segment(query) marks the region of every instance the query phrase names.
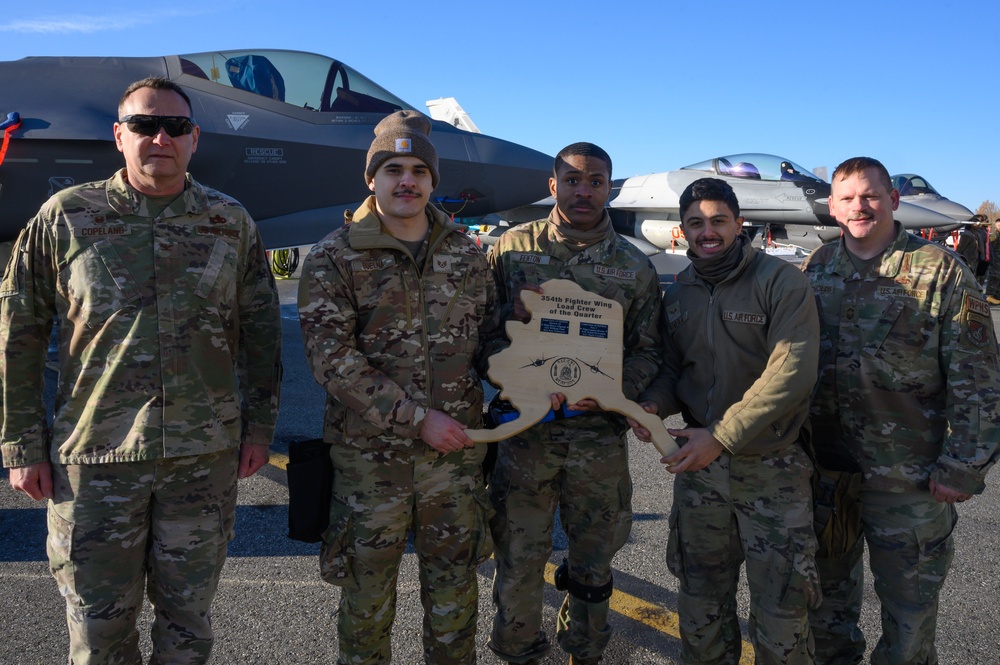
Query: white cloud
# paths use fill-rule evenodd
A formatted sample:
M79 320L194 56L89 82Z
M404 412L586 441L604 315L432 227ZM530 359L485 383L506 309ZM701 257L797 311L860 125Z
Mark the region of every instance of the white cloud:
M44 17L33 19L19 19L0 24L0 32L31 34L88 34L124 30L155 23L167 18L175 18L182 15L175 11L167 10L160 14L128 15L115 14L102 16L62 16ZM182 14L188 16L204 12L187 12Z

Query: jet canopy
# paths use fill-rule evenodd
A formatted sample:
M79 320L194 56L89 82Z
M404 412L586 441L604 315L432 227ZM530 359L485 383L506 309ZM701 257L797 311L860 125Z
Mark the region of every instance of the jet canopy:
M787 159L769 154L757 153L746 153L724 156L684 167L684 170L704 171L710 174L728 177L742 178L751 180L817 182L825 182L806 169Z
M284 50L249 50L187 54L179 56L183 73L212 81L221 85L268 97L297 107L320 112L350 113L355 112L388 114L398 110L414 108L348 66L336 60L316 54Z
M930 195L941 196L923 177L913 174L900 174L892 177L892 187L898 190L900 196Z

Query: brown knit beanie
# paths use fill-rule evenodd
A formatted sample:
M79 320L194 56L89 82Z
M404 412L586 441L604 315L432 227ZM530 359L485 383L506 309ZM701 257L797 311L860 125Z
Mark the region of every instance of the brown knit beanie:
M414 110L400 110L381 120L374 129L375 137L368 152L365 175L366 181L370 182L378 168L388 159L394 156L411 156L422 160L428 167L431 173L433 187L437 187L439 180L438 155L428 136L431 131L431 122L426 116Z

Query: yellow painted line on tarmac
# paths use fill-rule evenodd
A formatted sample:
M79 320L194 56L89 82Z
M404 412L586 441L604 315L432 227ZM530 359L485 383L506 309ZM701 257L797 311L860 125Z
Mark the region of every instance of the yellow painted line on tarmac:
M676 613L671 612L662 607L621 591L615 590L610 600L610 609L617 613L676 639L680 639L679 626L679 619ZM272 452L268 463L286 471L289 459L286 454ZM744 640L740 665L753 665L754 659L754 652L751 644ZM546 563L544 576L547 583L554 586L554 575L557 567L551 563Z
M656 604L650 603L640 598L618 590L614 590L610 602L610 609L615 612L674 638L680 639L679 626L679 619L676 613L671 612ZM751 644L744 641L739 665L754 665L754 652ZM557 567L551 563L547 563L545 569L544 576L547 583L554 585L554 575Z

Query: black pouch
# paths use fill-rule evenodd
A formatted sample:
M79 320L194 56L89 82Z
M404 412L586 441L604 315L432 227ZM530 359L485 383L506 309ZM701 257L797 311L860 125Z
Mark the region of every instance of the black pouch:
M330 445L321 439L304 440L289 443L289 462L287 466L287 475L289 495L288 510L288 538L312 543L320 541L329 524L333 479L333 468L330 456Z
M812 483L814 499L814 527L818 543L817 558L841 558L855 547L862 534L861 506L859 498L863 475L860 468L846 452L820 450L814 468Z
M557 590L564 591L569 588L569 572L568 561L565 557L561 563L557 568L554 574L554 585Z
M503 423L518 417L519 413L509 402L500 398L499 390L484 409L484 429L494 429ZM498 454L498 442L488 442L487 449L482 465L484 483L488 484L495 466Z
M506 422L518 418L520 414L509 401L501 399L499 391L497 392L484 410L484 427L487 429L494 429Z

